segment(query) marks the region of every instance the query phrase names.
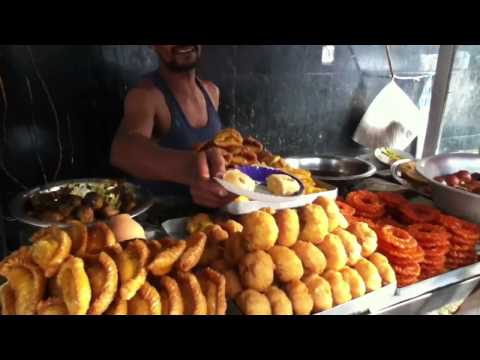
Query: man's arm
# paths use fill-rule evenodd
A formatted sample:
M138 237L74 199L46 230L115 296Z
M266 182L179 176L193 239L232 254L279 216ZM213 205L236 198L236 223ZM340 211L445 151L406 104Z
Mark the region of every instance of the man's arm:
M155 181L168 181L186 185L190 185L195 167L195 155L191 152L179 151L162 148L151 139L154 127L156 114L155 101L152 94L145 89L134 89L128 95L125 101L125 115L113 142L111 152L111 161L112 165L131 175L144 180Z

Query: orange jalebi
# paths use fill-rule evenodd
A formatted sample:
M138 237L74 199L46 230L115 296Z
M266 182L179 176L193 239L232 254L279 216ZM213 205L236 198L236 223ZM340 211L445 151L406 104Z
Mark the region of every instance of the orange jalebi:
M377 195L380 199L387 207L394 208L398 208L402 205L403 205L409 202L408 201L404 196L398 193L394 192L378 192Z
M356 211L356 209L344 202L340 200L337 200L336 203L339 208L340 212L346 217L350 217L355 215Z
M406 203L399 208L402 215L402 219L408 224L429 223L435 223L440 216L440 212L436 209L427 205L419 204L414 204Z
M385 213L385 207L377 195L371 192L362 190L363 191L359 191L353 192L348 195L346 200L349 205L353 207L357 210L357 215L363 217L375 219L381 218Z
M477 242L480 238L480 226L476 225L460 219L453 217L454 216L441 215L438 220L444 226L455 235L459 237Z
M418 245L417 241L405 230L388 225L382 227L379 231L379 238L380 242L390 245L401 250L408 250L415 249Z

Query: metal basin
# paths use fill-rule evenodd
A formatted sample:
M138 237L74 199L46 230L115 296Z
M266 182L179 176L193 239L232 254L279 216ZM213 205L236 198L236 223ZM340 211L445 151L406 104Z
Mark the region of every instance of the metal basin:
M453 188L434 181L434 177L452 174L462 170L466 170L473 173L480 172L480 156L472 154L465 154L459 153L457 154L444 154L424 159L417 163L417 171L428 180L432 187L432 198L436 206L442 211L475 223L480 224L480 195L475 194Z
M295 157L286 159L287 163L293 167L309 170L314 178L314 179L324 181L339 186L344 186L360 180L372 177L377 171L376 167L372 164L366 161L354 158L337 156L322 156L320 157Z

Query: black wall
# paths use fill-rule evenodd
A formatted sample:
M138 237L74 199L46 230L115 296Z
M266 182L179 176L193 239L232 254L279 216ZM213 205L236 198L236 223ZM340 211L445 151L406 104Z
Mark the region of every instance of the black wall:
M108 162L111 141L122 115L123 100L128 90L145 74L155 70L158 64L155 54L146 46L0 46L0 73L9 108L0 100L0 149L6 170L26 187L30 188L46 180L53 181L58 170L57 179L115 175ZM322 65L322 45L294 45L248 46L205 46L200 72L203 77L213 81L220 87L222 94L221 114L225 125L237 128L244 133L254 135L267 144L271 150L282 155L333 153L352 155L366 151L350 139L368 105L390 79L384 46L337 46L333 65ZM393 46L392 51L393 62L397 75L433 74L436 62L428 63L426 55L438 53L438 46ZM400 80L399 85L418 103L428 78L418 81ZM0 170L4 193L2 201L5 206L10 197L22 190L21 186ZM49 90L58 120L46 93L45 85ZM44 169L42 173L40 159Z

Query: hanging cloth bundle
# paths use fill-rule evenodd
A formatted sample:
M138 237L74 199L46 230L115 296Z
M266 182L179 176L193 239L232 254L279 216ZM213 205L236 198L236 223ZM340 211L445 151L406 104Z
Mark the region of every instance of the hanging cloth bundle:
M386 52L391 79L390 83L378 94L363 117L354 135L353 140L358 143L371 149L375 149L381 147L387 147L399 150L405 150L418 135L423 127L424 119L419 109L402 89L395 82L396 77L394 71L391 58L389 46L386 44Z

